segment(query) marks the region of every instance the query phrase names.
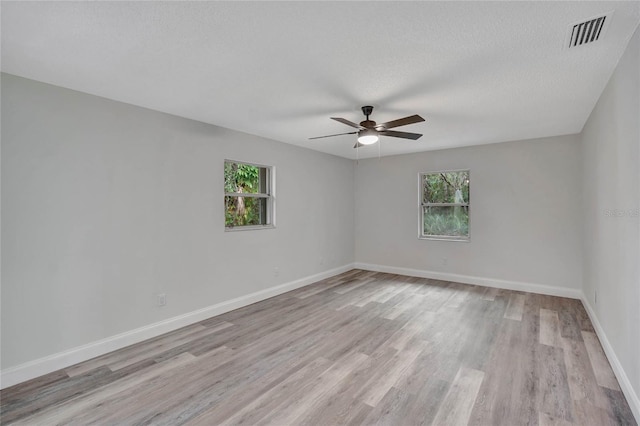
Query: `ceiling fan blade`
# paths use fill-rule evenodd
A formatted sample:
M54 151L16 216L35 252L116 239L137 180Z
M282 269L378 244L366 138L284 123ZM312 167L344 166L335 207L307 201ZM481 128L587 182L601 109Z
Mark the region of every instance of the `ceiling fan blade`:
M310 140L324 138L332 137L336 136L345 135L349 135L356 134L359 132L350 132L346 133L337 134L329 135L316 137L312 137L308 139Z
M382 135L393 137L408 139L415 140L419 139L422 135L422 134L413 133L405 132L392 131L388 130L383 130L385 131L380 131L379 134Z
M385 123L380 124L376 126L377 129L382 130L389 129L397 127L416 123L425 121L425 119L418 115L410 116L395 120Z
M355 128L358 129L363 129L361 125L352 122L343 118L335 117L331 117L331 119L342 123Z

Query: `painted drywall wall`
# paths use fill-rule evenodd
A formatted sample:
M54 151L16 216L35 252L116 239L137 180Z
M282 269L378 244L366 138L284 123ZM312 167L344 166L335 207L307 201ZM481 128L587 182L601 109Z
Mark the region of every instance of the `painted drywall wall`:
M580 149L578 136L574 135L413 154L362 160L356 165L356 262L444 274L500 280L579 291L581 284L581 222ZM419 219L419 172L470 169L470 242L435 241L418 239Z
M585 295L609 341L636 394L640 394L640 162L640 29L636 31L609 82L596 105L582 132L583 155L584 213L584 265L583 270Z
M7 368L120 333L353 262L354 248L353 219L353 161L341 158L13 76L2 73L2 370ZM224 158L276 166L277 229L224 232L223 167ZM167 294L167 306L156 306L156 293Z

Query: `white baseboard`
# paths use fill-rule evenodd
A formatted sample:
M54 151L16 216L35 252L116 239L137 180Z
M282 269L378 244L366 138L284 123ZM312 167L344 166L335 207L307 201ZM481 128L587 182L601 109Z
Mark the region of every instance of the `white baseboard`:
M570 298L577 299L581 299L582 295L582 290L563 287L557 287L539 284L488 278L456 274L406 268L355 262L355 268L372 271L434 279L469 284L512 290Z
M354 268L352 263L263 290L158 322L77 347L0 371L0 389L8 387L96 357L110 352L160 335L239 308L313 283L350 270Z
M601 325L596 314L587 297L583 294L581 299L584 306L594 327L596 334L600 341L609 362L620 385L621 389L627 400L635 418L636 422L640 424L640 399L638 395L634 390L628 377L622 366Z

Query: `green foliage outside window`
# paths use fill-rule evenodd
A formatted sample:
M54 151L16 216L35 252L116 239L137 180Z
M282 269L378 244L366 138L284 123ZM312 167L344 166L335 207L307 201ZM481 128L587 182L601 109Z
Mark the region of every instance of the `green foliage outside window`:
M422 214L423 236L467 239L469 235L469 171L457 171L422 174Z
M427 174L423 175L424 182L423 185L423 202L428 203L469 203L469 171L461 171L459 172L446 172Z
M468 207L431 207L425 208L424 219L424 236L430 236L469 237L469 220Z
M266 193L266 168L247 164L232 162L225 162L224 167L225 194L225 226L229 227L255 225L261 225L266 224L266 215L267 199L256 197L245 197L231 194L255 194Z

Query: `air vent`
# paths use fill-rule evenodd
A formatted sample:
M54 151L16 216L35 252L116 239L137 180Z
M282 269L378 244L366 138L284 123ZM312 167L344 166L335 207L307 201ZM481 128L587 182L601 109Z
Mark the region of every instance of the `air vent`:
M611 19L611 13L602 15L570 25L567 36L568 41L566 46L569 48L573 48L592 43L600 39L603 35L603 31L609 23Z

